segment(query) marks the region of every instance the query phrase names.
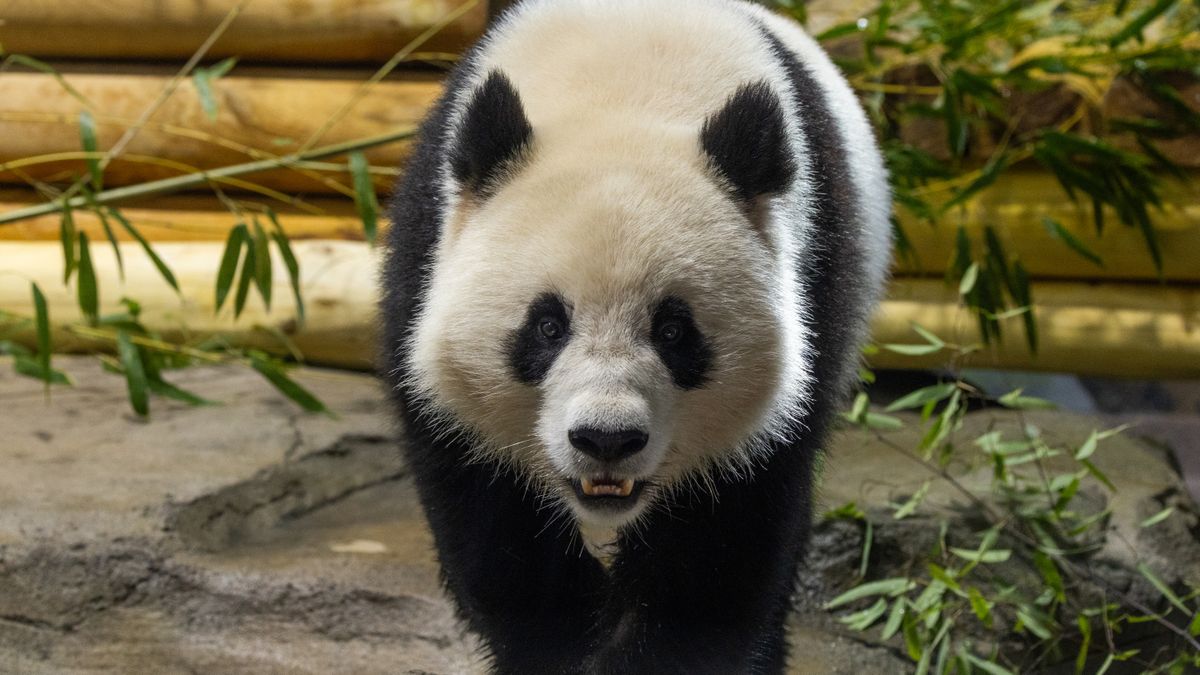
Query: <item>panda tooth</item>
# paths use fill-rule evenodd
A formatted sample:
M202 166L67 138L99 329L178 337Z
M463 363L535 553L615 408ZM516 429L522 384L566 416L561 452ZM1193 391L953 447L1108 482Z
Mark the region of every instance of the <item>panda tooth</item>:
M587 478L581 478L581 483L582 491L587 495L593 495L595 492L595 486L592 481Z
M618 494L623 497L629 496L632 493L634 482L631 478L622 480L618 489Z

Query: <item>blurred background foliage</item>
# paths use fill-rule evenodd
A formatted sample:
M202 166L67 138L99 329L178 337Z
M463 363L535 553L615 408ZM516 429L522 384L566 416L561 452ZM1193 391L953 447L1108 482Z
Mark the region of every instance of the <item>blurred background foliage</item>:
M1038 349L1036 306L1025 265L1007 251L994 225L983 223L982 236L968 234L964 205L1014 168L1032 163L1049 172L1062 188L1063 197L1089 208L1097 235L1110 222L1140 231L1148 264L1161 274L1163 255L1154 223L1164 180L1187 181L1187 173L1159 149L1159 144L1200 132L1200 106L1186 100L1178 87L1200 76L1200 4L1176 0L1143 1L1046 0L1039 2L968 0L886 0L858 4L858 17L820 30L816 37L831 50L868 107L882 140L898 209L931 226L956 228L954 258L946 269L947 280L959 285L965 303L976 312L983 342L999 339L1005 318L1020 316L1029 349ZM1062 245L1064 255L1077 255L1102 269L1105 260L1052 217L1042 223ZM1105 106L1116 88L1117 95L1145 97L1153 116L1137 116ZM914 256L913 237L923 236L896 223L897 256ZM805 3L779 0L780 5L803 23L808 18Z

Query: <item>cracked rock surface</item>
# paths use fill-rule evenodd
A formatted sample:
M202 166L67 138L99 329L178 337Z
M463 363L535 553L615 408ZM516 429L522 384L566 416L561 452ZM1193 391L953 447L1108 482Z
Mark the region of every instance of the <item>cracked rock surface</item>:
M126 405L123 379L103 372L93 359L60 357L55 364L70 373L77 386L54 388L48 401L40 383L14 375L0 358L0 673L473 673L481 670L474 643L455 620L439 587L430 538L392 432L382 394L371 377L312 369L298 370L295 377L323 399L336 416L302 414L249 369L198 367L171 374L174 382L222 405L194 408L155 399L149 422L136 419ZM896 673L909 669L900 650L844 630L817 606L852 583L860 555L859 530L837 521L818 525L791 632L796 673ZM1184 518L1169 520L1151 533L1136 524L1179 496L1179 479L1160 455L1129 439L1115 439L1095 460L1118 482L1112 526L1163 569L1174 569L1178 578L1200 581L1200 552ZM910 494L930 477L923 469L859 432L845 432L830 453L821 482L822 503L829 508L854 500L869 511ZM1090 420L1066 415L1036 415L1032 418L1051 433L1083 438L1094 426ZM935 486L926 501L953 509L954 491ZM980 428L1016 421L979 413L968 419ZM987 466L959 468L962 482L985 480ZM906 540L900 531L880 530L877 541ZM896 444L916 444L901 435Z

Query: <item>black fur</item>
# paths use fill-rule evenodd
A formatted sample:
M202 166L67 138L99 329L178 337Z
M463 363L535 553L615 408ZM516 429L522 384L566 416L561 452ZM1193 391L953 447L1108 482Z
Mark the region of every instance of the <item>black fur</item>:
M447 100L459 92L474 63L468 55L448 84L446 96L422 127L421 140L394 197L382 302L385 369L407 436L406 451L434 537L447 589L470 628L482 637L498 673L780 673L788 657L784 629L794 582L811 526L811 471L843 400L856 358L853 334L865 322L866 302L861 282L865 260L855 235L857 206L836 124L812 75L763 29L791 76L817 187L815 240L822 245L800 263L811 306L810 326L816 350L814 404L806 417L795 424L791 443L776 442L771 456L746 479L717 478L714 496L684 493L670 508L651 514L637 533L619 538L619 552L608 572L582 548L576 535L554 523L520 479L500 467L470 463L471 448L468 436L447 436L433 424L424 403L407 386L406 341L422 299L445 206L438 190L438 159L448 156ZM764 147L762 130L747 138L743 151L763 152L780 173L741 170L755 161L731 159L737 148L724 137L712 147L729 158L722 168L742 199L758 190L778 190L795 166L772 155L781 147ZM752 86L743 97L754 103L738 110L770 108ZM721 119L705 129L729 128Z
M509 337L509 360L517 379L528 384L540 383L570 338L570 321L562 301L557 295L546 293L534 300L529 307L523 325ZM543 335L542 323L547 321L555 324L560 332L557 338Z
M676 386L685 389L700 388L707 380L707 373L711 364L712 350L694 322L691 310L686 302L676 297L668 297L661 302L655 310L652 319L651 337L658 355L668 368ZM662 330L669 325L679 330L675 339L667 339Z
M511 169L528 149L532 138L532 128L526 117L518 94L507 77L498 71L493 71L474 94L467 108L459 129L457 141L451 155L450 165L456 179L479 195L486 196L494 187L505 171Z
M701 135L702 146L717 170L727 182L741 201L748 203L758 196L780 192L787 188L795 174L796 166L789 150L784 112L776 96L765 82L741 85L720 110L705 121Z

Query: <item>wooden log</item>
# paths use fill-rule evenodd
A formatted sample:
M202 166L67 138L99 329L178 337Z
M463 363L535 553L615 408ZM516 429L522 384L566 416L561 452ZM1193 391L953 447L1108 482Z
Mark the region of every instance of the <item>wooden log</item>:
M1085 279L1158 280L1158 273L1141 230L1120 224L1114 211L1106 208L1105 229L1097 233L1090 203L1072 202L1049 172L1011 170L961 208L947 213L939 227L932 227L898 206L896 212L916 254L898 259L896 272L901 275L942 275L954 258L957 223L964 225L974 242L982 242L982 230L989 225L994 227L1009 254L1018 257L1033 277L1047 279ZM1150 211L1164 258L1163 280L1198 283L1200 276L1200 181L1184 185L1172 180L1164 182L1164 208ZM1095 264L1050 233L1043 219L1053 218L1103 261L1103 266Z
M941 227L932 228L898 208L901 221L913 245L915 256L898 258L895 272L902 276L941 276L954 256L955 222L960 220L977 243L985 224L994 226L1009 253L1019 258L1034 278L1089 280L1158 280L1156 272L1141 231L1121 225L1111 213L1103 234L1096 234L1090 207L1070 203L1051 175L1040 172L1012 171L1002 177L961 211L950 213ZM158 199L122 209L126 216L145 229L144 235L156 241L197 240L222 240L236 220L216 198L194 195ZM1199 180L1186 187L1168 182L1164 210L1153 212L1164 257L1163 279L1173 282L1200 283L1200 185ZM348 200L316 199L307 202L321 213L310 213L282 206L278 209L283 226L293 237L363 240L362 228L352 203ZM0 240L53 240L58 237L59 217L55 215L0 226ZM1047 217L1054 219L1104 261L1101 268L1049 234L1042 221ZM38 202L29 191L0 191L0 213L25 207ZM78 212L75 220L94 239L104 237L97 219L86 212Z
M200 242L224 241L232 227L257 215L264 226L269 223L262 211L248 208L240 219L214 197L199 195L175 195L119 207L120 213L134 225L145 238L157 242L195 241ZM292 206L273 204L270 200L256 199L250 202L259 207L270 205L276 213L280 224L292 240L319 239L365 241L363 226L353 202L345 199L317 198L303 201L304 210ZM0 225L0 241L51 241L59 238L61 214L51 214ZM91 211L82 210L73 213L73 221L77 229L87 233L91 241L105 241L106 234L98 217ZM40 203L32 198L28 191L0 190L0 213L23 208ZM116 236L122 241L133 240L122 228L110 223Z
M116 186L164 178L186 172L188 167L208 169L296 151L355 94L367 76L356 79L332 79L315 76L287 77L280 71L245 70L214 81L217 118L208 118L191 83L184 81L105 173L105 185ZM39 73L6 72L0 79L0 183L25 184L27 177L54 183L87 173L83 158L20 166L18 171L4 170L3 163L38 156L82 151L78 119L85 106L52 77ZM373 86L348 114L321 136L316 145L326 145L388 133L417 124L442 90L435 74L406 73L403 79L387 79ZM159 95L170 79L167 74L79 72L63 75L73 88L94 105L98 149L109 149ZM337 192L331 185L295 170L277 170L245 177L250 181L292 194ZM395 167L407 156L408 143L396 143L366 152L369 161L380 166ZM344 172L327 175L345 186L351 182ZM379 188L388 188L391 178L378 179Z
M1163 284L1043 282L1032 285L1040 338L1038 354L1029 353L1019 317L1005 322L1006 338L1001 344L981 350L960 362L961 366L1070 372L1093 375L1163 378L1194 378L1200 375L1200 288L1193 286L1172 286ZM975 320L968 310L958 304L957 291L937 281L900 278L894 280L887 299L874 322L874 338L881 343L919 344L925 342L910 328L914 321L950 342L967 345L979 342ZM917 368L945 366L946 352L916 358L883 350L871 360L875 366L885 368Z
M223 246L216 243L161 243L154 249L175 274L181 290L177 296L136 244L122 244L124 281L119 276L112 247L98 243L92 246L103 314L123 311L118 300L127 294L142 303L144 324L174 340L200 340L206 336L223 335L233 344L287 354L287 347L278 335L287 336L311 362L360 369L369 368L375 353L374 337L377 253L365 244L331 241L297 242L293 248L300 262L307 321L301 326L287 281L287 272L277 254L273 256L273 304L267 309L253 291L240 318L234 320L230 299L220 313L215 313L214 281ZM77 276L68 288L62 284L62 252L50 243L0 243L0 256L7 274L0 274L0 310L31 316L30 281L38 282L49 304L56 351L78 351L107 346L63 330L64 324L81 322L74 289ZM17 339L28 342L33 338L27 325L14 332ZM6 332L0 323L0 337Z
M176 297L135 245L124 244L125 282L119 279L110 247L97 245L92 249L100 280L102 312L118 311L117 299L129 294L143 303L145 323L169 336L197 338L218 333L234 343L284 351L273 331L289 336L311 362L358 368L368 367L375 352L374 337L378 252L361 243L316 240L296 243L307 307L307 323L299 326L282 266L276 259L274 304L268 312L253 294L241 319L234 322L229 307L213 315L213 283L222 246L217 243L163 243L155 247L180 278L181 294ZM1200 377L1200 288L1193 286L1043 282L1033 286L1042 344L1036 356L1026 349L1018 318L1007 323L1007 338L1001 345L977 352L959 365L1149 377ZM881 343L921 343L910 327L914 321L951 342L969 344L977 341L974 319L958 302L956 291L932 280L897 278L874 323L874 339ZM4 260L7 274L0 274L0 311L30 315L29 280L37 281L50 301L52 322L57 326L80 319L72 289L63 287L61 252L55 243L0 243L0 260ZM878 368L945 366L948 351L918 358L882 351L873 360ZM58 330L59 349L93 346ZM9 329L18 339L33 340L28 324Z
M186 59L235 6L239 0L156 0L151 6L132 0L96 1L92 0L5 0L1 11L0 40L8 52L47 57ZM363 2L359 0L256 0L249 2L208 54L213 57L236 56L241 58L277 61L384 61L464 4L464 0L391 0L384 2ZM487 2L478 0L468 11L432 37L421 49L458 52L482 33L487 15Z

